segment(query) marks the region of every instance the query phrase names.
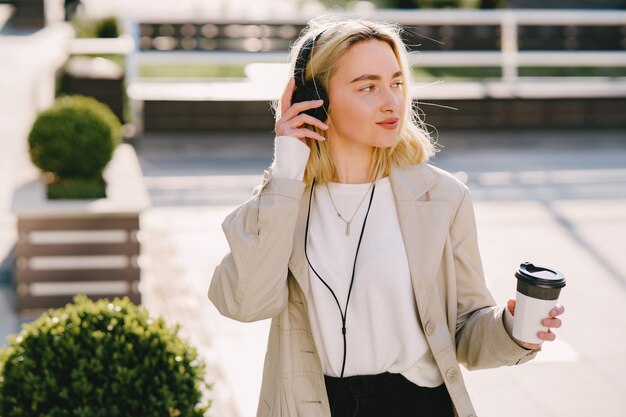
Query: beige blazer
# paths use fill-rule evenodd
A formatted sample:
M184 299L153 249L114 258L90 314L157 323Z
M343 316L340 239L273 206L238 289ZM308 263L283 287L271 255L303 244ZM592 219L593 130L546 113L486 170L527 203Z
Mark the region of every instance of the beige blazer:
M305 296L309 289L309 270L304 253L304 235L310 188L299 180L271 178L266 170L264 182L255 189L252 197L227 216L222 225L230 250L215 270L209 290L209 297L221 314L236 320L247 322L272 318L266 355L257 417L331 417L320 359L312 335ZM405 168L395 167L389 175L408 259L418 313L429 346L449 392L458 416L467 417L475 415L460 369L459 363L470 369L489 368L526 362L535 356L536 352L522 348L510 338L503 325L503 307L497 307L486 286L477 241L474 213L467 187L450 174L426 163Z

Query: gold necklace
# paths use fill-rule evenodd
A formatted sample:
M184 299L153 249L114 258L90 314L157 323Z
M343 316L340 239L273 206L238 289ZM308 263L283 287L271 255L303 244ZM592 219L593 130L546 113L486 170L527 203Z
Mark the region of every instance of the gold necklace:
M331 194L327 183L325 184L332 204L338 216L346 225L346 236L349 236L350 230L350 225L355 216L362 204L375 182L371 182L370 186L357 207L350 220L346 220L340 213L335 204Z

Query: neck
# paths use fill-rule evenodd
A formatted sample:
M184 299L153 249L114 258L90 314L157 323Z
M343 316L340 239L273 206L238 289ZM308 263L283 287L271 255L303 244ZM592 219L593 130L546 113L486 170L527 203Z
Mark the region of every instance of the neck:
M336 171L333 181L335 182L351 184L359 184L372 182L369 172L373 155L373 148L370 146L357 146L348 147L344 146L340 143L336 143L330 142Z

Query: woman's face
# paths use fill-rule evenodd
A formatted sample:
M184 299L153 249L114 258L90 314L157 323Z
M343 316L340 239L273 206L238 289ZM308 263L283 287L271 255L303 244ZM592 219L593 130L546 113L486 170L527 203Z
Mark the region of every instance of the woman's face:
M399 126L404 110L403 78L400 66L390 45L381 40L368 40L354 44L343 56L335 73L329 80L329 89L330 104L328 137L331 141L340 142L344 146L390 147L396 143Z

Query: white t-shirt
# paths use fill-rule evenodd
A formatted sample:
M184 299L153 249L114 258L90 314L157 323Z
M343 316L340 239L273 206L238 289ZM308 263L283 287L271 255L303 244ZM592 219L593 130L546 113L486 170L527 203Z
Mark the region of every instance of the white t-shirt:
M387 177L377 181L355 268L355 276L347 312L346 330L347 350L344 376L375 374L386 372L400 373L417 385L431 387L439 386L443 381L426 341L418 316L405 247L403 241L390 182ZM370 189L351 222L350 234L346 237L346 224L338 216L329 196L329 189L334 202L344 219L350 219L369 188L370 184L329 183L324 185L316 185L311 207L307 252L312 267L309 272L310 290L306 296L313 336L320 356L324 375L340 377L343 357L343 343L341 314L334 297L313 270L331 287L344 311L346 304L357 246L370 199ZM275 155L271 169L273 177L302 179L310 151L307 145L292 137L280 136L275 139Z

